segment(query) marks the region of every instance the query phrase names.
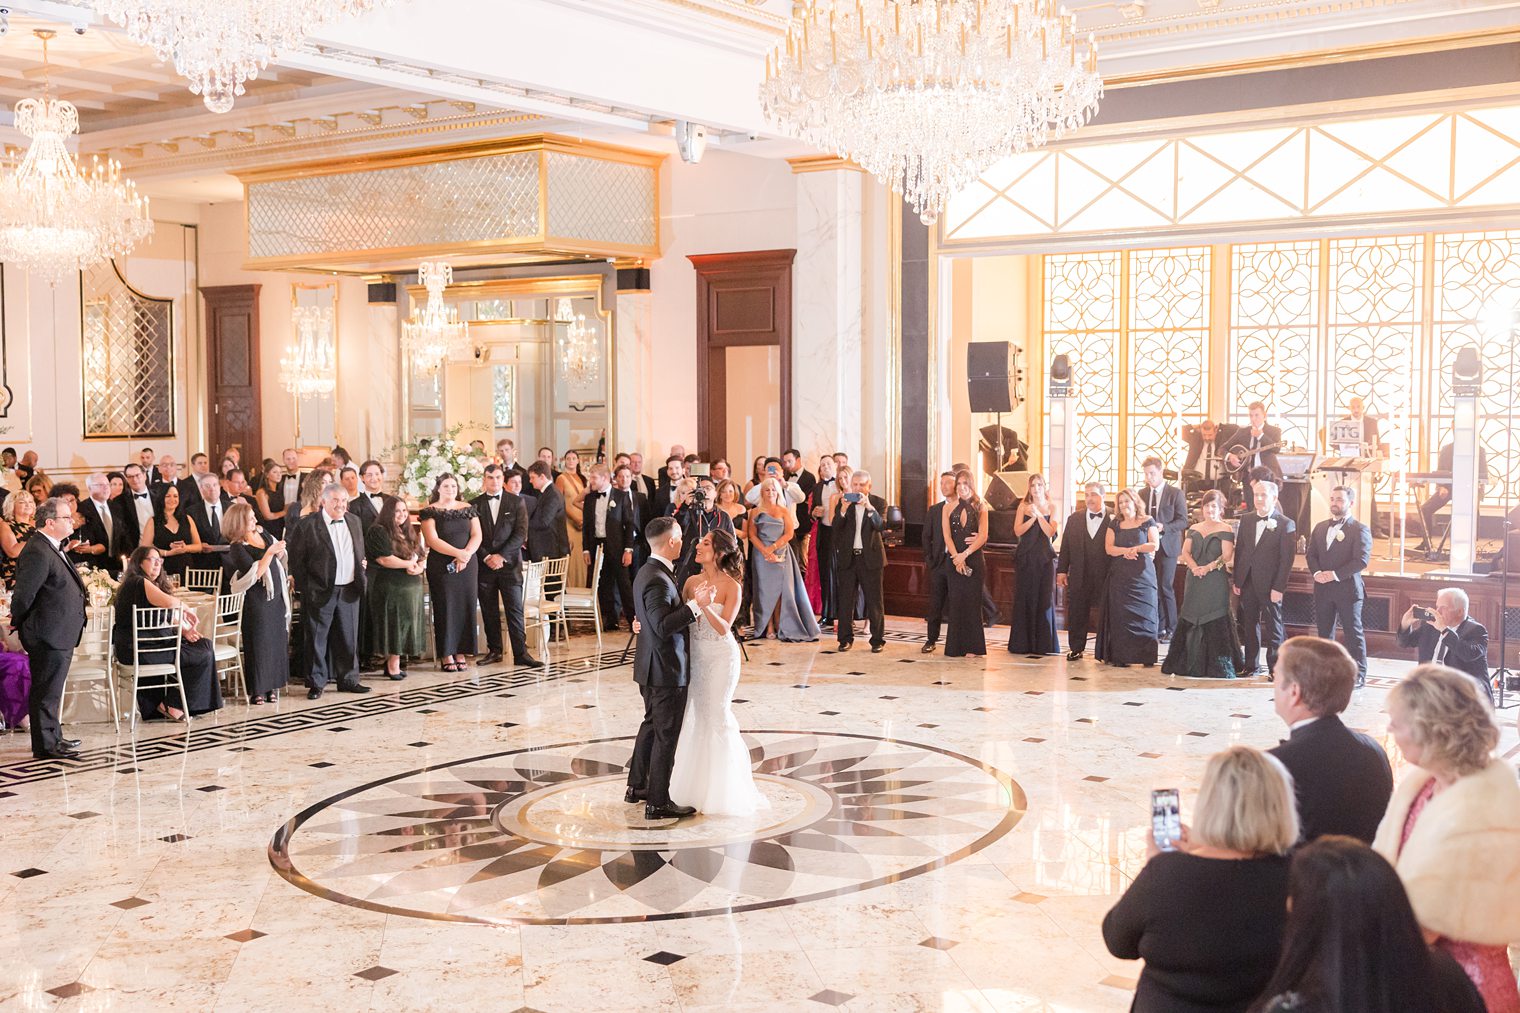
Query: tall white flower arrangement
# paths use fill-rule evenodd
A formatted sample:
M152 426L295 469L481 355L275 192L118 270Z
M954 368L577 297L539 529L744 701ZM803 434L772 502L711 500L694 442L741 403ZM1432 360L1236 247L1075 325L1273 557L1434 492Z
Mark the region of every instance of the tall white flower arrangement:
M459 481L461 498L478 496L482 489L482 478L488 459L484 453L459 443L458 436L465 427L458 423L442 434L401 443L385 452L403 461L400 483L400 495L415 503L425 503L431 494L437 479L444 474L454 474Z

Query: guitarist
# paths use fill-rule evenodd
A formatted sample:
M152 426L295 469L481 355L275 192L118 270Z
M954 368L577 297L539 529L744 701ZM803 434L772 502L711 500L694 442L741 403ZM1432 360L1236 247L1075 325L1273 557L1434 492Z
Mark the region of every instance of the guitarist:
M1262 402L1254 402L1248 406L1250 424L1236 431L1231 438L1231 448L1226 457L1226 466L1241 479L1245 504L1255 503L1253 473L1259 468L1266 468L1271 474L1272 481L1280 487L1283 474L1276 451L1283 443L1280 429L1266 424L1267 410Z

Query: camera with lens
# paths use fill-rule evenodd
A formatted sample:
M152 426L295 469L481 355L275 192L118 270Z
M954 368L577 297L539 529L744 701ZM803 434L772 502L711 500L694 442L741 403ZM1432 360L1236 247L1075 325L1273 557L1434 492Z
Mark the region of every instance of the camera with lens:
M711 487L703 485L698 485L691 495L692 500L698 509L705 511L712 509L715 494Z
M1415 618L1427 622L1433 622L1437 617L1435 611L1427 606L1415 605L1412 608L1412 613Z

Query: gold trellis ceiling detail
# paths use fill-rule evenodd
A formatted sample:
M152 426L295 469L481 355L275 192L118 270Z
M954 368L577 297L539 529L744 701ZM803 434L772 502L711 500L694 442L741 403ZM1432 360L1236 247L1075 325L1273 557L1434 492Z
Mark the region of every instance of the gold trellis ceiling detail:
M658 168L664 156L547 135L338 160L241 174L245 189L248 230L248 269L408 270L424 258L448 258L461 265L541 256L654 257L659 253Z

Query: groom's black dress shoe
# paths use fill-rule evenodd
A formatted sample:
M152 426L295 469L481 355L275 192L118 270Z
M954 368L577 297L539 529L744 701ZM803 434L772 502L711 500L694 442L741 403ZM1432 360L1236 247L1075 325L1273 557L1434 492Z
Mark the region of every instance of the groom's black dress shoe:
M81 754L77 751L60 746L59 748L49 751L34 752L34 758L42 760L77 760L81 759Z
M678 819L694 815L696 811L694 807L676 805L672 803L664 806L659 806L651 804L646 805L645 814L645 820L655 820Z
M633 804L645 800L646 796L645 792L630 786L625 791L624 801L628 804Z

